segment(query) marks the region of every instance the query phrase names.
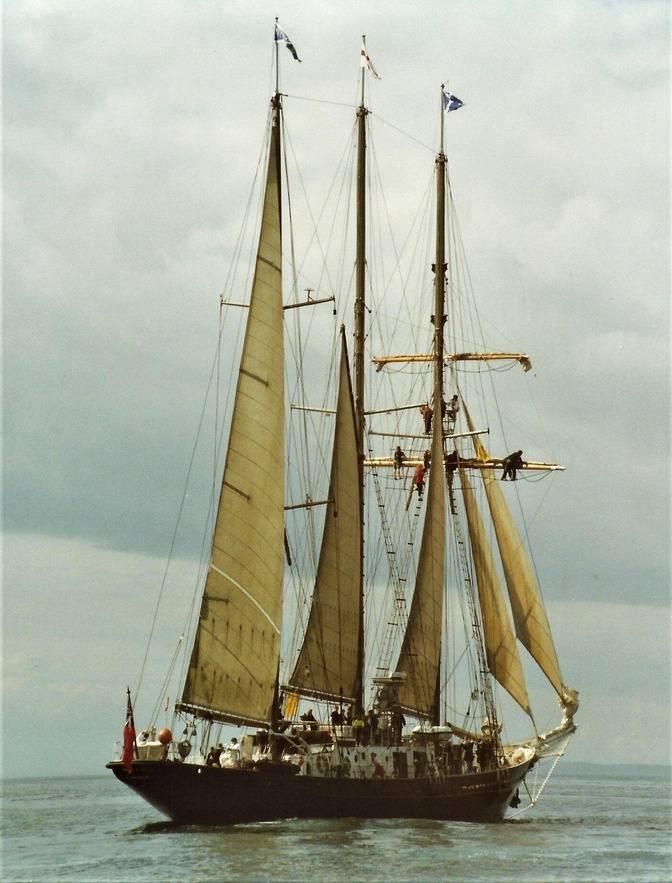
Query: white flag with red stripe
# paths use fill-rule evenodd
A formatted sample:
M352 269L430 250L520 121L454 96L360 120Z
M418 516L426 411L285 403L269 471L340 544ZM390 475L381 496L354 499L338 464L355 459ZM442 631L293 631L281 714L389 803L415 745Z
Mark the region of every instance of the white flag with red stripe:
M380 80L381 78L377 73L371 60L366 50L365 44L363 41L360 56L361 67L368 70L372 74L374 78Z

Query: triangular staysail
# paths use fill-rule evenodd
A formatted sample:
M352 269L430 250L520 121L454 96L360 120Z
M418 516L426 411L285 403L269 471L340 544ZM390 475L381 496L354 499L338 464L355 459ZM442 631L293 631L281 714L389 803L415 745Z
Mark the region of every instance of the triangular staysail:
M284 562L284 375L280 180L279 103L274 99L268 166L260 236L222 486L213 539L212 556L204 591L196 637L182 698L177 708L196 713L205 711L214 719L270 723L279 660Z
M483 625L483 635L488 666L491 673L525 711L530 714L529 700L523 671L492 551L467 473L460 469L460 481L467 517L471 549L478 589Z
M517 638L526 648L535 660L561 698L565 698L566 690L563 684L556 652L544 604L536 578L519 534L493 471L483 469L481 472L505 576ZM490 457L477 435L473 435L473 443L477 458L486 462ZM475 430L465 405L465 413L470 431Z
M310 614L304 640L289 685L290 689L301 694L356 702L360 672L358 645L361 626L362 563L361 558L361 484L354 403L348 364L347 346L343 335L340 365L340 374L328 502L321 548Z
M426 511L416 578L415 590L396 671L406 673L406 678L398 691L398 701L403 708L421 717L433 718L436 708L436 696L441 654L445 568L445 537L446 525L445 486L443 460L443 431L440 415L434 420Z

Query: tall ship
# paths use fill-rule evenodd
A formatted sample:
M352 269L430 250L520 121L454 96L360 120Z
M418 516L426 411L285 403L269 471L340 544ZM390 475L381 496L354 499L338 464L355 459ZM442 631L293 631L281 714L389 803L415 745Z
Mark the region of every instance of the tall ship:
M238 366L231 378L231 405L216 426L224 427L202 565L202 581L185 634L170 662L160 692L178 682L181 696L160 724L161 697L141 731L135 725L139 695L129 692L123 745L108 766L115 776L170 819L185 824L226 824L297 817L376 817L495 821L535 805L575 729L578 696L563 680L524 521L525 496L532 480L547 478L564 467L524 450L509 451L505 421L497 402L497 382L502 368L530 369L528 354L487 346L465 268L452 197L443 130L463 103L442 84L436 95L441 121L428 190L403 250L378 245L388 236L372 207L378 168L371 158L371 113L365 102L365 86L376 73L363 41L354 123L342 165L342 182L331 187L346 227L331 223L318 251L342 269L304 271L293 233L296 217L288 163L293 154L279 80L279 50L284 44L298 61L296 48L275 22L275 80L259 177L259 208L245 296L237 276L221 297L220 347L234 348L227 315L243 324ZM533 692L561 710L546 728L538 727L531 702ZM310 243L320 238L316 221Z

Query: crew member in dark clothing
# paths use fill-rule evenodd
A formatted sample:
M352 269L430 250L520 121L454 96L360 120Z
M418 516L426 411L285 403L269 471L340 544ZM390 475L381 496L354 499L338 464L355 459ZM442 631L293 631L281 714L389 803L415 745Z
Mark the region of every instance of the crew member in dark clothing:
M370 709L367 714L371 737L371 743L376 744L377 739L377 735L379 720L378 716L373 709Z
M397 745L401 744L401 737L403 728L406 722L403 713L398 708L393 711L391 718L391 724L393 735L394 744Z
M333 727L342 726L344 721L344 717L341 711L336 706L331 713L331 722Z
M463 745L463 754L467 772L473 772L473 766L474 756L473 743L469 742L465 742Z
M453 483L454 474L458 467L458 454L456 450L448 454L444 454L444 463L446 472L446 476L448 484L451 488Z
M423 456L423 464L425 471L429 470L431 462L431 453L429 449L426 449Z
M433 413L433 410L427 402L420 407L420 412L422 416L424 423L424 430L427 435L431 434Z
M218 765L219 756L214 746L210 748L210 749L206 758L206 766L214 766Z
M523 468L524 464L522 457L522 450L509 454L502 462L504 468L501 479L506 480L509 475L512 481L516 481L516 476L517 470Z
M397 479L401 477L401 470L403 466L406 456L399 445L395 449L393 460L394 464L394 478Z
M318 728L318 724L313 714L312 709L309 709L307 712L300 716L301 721L309 723L310 729L312 731L316 731Z

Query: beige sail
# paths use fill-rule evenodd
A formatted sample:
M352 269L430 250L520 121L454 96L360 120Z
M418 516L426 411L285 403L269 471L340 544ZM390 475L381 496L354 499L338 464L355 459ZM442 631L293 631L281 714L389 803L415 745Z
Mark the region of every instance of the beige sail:
M274 109L260 237L223 480L214 533L211 562L205 586L194 647L180 707L191 712L206 709L214 719L256 722L270 721L279 659L284 553L284 383L278 109Z
M432 717L434 713L441 653L442 622L445 569L445 534L446 526L442 431L441 420L439 416L434 422L425 519L414 592L407 626L396 670L406 674L406 679L398 691L399 703L405 709L422 717Z
M482 478L494 527L507 586L517 638L533 657L561 698L565 696L559 665L543 600L534 572L511 514L495 475L492 471L482 470ZM482 460L487 460L489 455L477 436L473 436L473 442L477 457ZM473 430L471 419L465 406L469 428Z
M340 374L329 495L320 555L309 619L303 643L289 685L291 689L301 694L337 698L341 696L350 701L355 701L360 672L359 636L361 632L362 565L361 560L361 489L354 404L348 365L347 348L343 337L340 365Z
M489 671L525 711L530 714L529 700L522 667L491 548L471 485L466 471L460 469L460 480L467 518L472 555L476 577L483 623L483 634Z

